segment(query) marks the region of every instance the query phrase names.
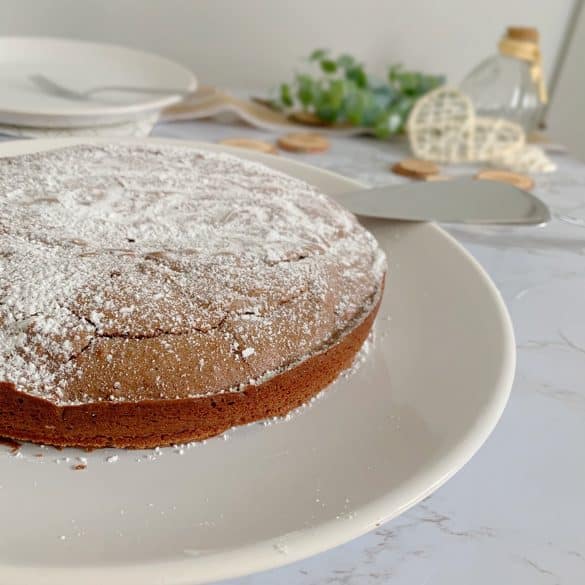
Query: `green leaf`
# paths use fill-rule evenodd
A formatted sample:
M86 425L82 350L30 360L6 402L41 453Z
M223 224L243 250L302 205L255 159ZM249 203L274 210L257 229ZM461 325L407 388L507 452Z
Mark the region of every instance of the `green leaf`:
M287 107L292 107L294 103L291 92L291 88L289 84L283 83L280 87L280 98L282 103Z
M322 120L329 123L334 123L337 119L338 111L333 107L327 103L323 103L318 105L315 110L315 114Z
M397 133L402 127L404 122L404 118L399 113L395 112L391 112L388 117L387 122L388 129L391 134Z
M322 70L326 73L335 73L337 70L337 64L335 61L328 59L324 59L320 61L320 66Z
M391 66L390 67L388 73L388 79L390 83L394 83L397 79L399 76L402 69L402 66L399 64L395 64Z
M377 104L381 109L387 110L399 97L396 92L391 86L387 85L378 85L371 89L372 93Z
M345 85L346 81L338 79L331 82L329 88L329 97L331 104L337 107L341 107L344 96L346 92Z
M401 94L416 98L421 96L444 83L444 76L439 76L427 75L417 72L403 70L401 66L394 65L389 68L388 75L388 79L391 87Z
M383 112L376 104L372 98L371 94L364 94L364 108L362 116L362 125L365 127L374 127Z
M419 88L422 95L444 84L445 80L444 76L435 76L427 75L422 77L421 84Z
M342 69L347 70L355 66L356 62L354 58L350 55L346 54L342 54L337 60L337 66Z
M379 138L387 138L390 134L389 126L388 121L390 113L384 111L378 118L373 126L374 126L375 135Z
M367 87L368 83L368 79L366 74L361 66L354 66L347 70L346 71L346 79L350 80L355 82L358 87L363 88Z
M400 131L404 123L404 119L397 113L391 111L386 113L378 119L374 129L377 137L385 138Z
M329 52L327 49L316 49L310 54L309 59L311 61L319 61L326 58Z
M406 72L402 72L397 80L399 83L400 89L403 93L410 94L415 93L418 86L419 80L416 73Z
M350 90L344 98L343 111L344 115L343 116L344 120L355 126L361 126L366 102L363 92L360 90Z
M315 105L315 112L318 117L327 122L331 123L337 121L341 114L343 101L345 93L344 81L336 79L321 84L318 98Z
M296 79L297 85L297 97L304 109L307 109L314 101L316 93L315 81L308 75L299 74Z
M394 111L396 111L399 115L407 117L414 104L416 100L413 97L403 96L394 106Z
M403 131L410 112L417 99L444 83L444 77L406 70L401 65L395 64L389 66L386 81L381 81L368 75L365 69L353 56L346 54L332 57L327 49L317 49L310 55L309 60L318 66L317 74L301 73L295 75L292 83L283 83L279 88L277 104L281 109L298 108L313 112L325 122L347 122L353 125L371 128L378 137L386 137Z

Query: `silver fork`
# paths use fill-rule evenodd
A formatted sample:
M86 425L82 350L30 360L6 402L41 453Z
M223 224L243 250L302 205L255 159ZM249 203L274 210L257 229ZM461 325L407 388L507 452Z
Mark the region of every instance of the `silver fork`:
M157 95L175 95L186 96L191 95L194 91L175 88L163 88L122 86L113 85L109 86L99 86L82 91L73 90L56 82L41 74L29 75L29 79L42 90L53 95L76 101L89 101L95 94L113 91L117 91L131 93L143 93Z

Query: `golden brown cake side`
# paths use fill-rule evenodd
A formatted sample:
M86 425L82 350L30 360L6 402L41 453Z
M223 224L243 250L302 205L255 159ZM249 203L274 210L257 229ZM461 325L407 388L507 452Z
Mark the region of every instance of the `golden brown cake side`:
M19 392L13 384L0 382L0 435L14 439L56 446L74 446L86 448L116 447L125 448L148 448L202 440L220 434L233 427L272 417L282 416L304 403L334 381L340 372L350 367L372 328L381 298L363 321L327 350L313 356L258 385L249 385L241 391L173 400L148 400L140 402L100 403L72 406L57 406L48 401Z

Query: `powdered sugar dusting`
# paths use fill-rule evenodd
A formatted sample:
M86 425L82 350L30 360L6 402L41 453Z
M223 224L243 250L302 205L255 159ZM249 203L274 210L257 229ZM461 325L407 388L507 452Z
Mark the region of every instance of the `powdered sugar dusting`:
M14 383L22 391L61 404L183 397L237 389L319 350L366 313L379 295L379 283L385 268L384 257L373 237L349 213L305 183L259 165L222 154L199 152L184 147L116 145L70 147L51 152L0 160L0 379ZM129 367L129 354L153 361L152 371ZM193 354L193 363L181 357Z

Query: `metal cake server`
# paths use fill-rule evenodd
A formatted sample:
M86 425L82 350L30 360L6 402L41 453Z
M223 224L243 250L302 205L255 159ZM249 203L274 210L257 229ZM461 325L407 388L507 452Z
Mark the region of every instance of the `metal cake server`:
M550 220L550 212L547 206L538 198L509 184L494 181L463 178L449 181L431 182L416 182L368 189L336 195L337 200L355 214L370 217L412 221L431 221L451 223L488 224L544 224Z

